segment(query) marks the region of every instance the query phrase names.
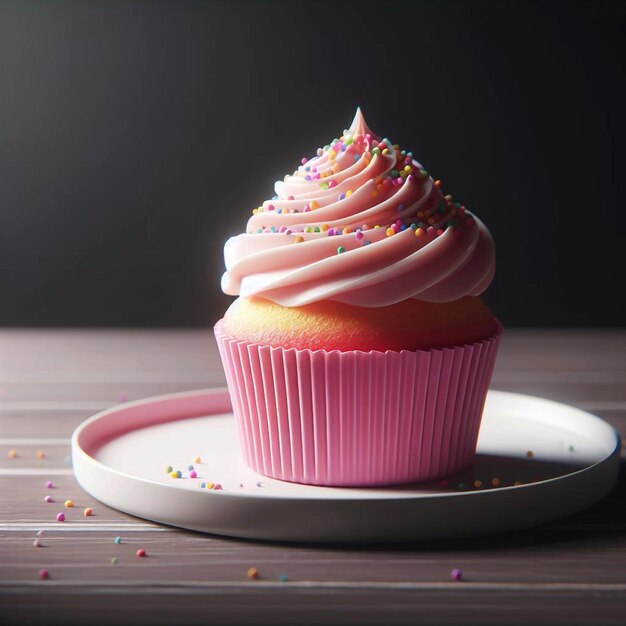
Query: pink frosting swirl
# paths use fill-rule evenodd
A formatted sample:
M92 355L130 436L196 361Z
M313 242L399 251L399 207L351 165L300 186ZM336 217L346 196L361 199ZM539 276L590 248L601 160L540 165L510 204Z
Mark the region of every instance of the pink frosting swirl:
M434 302L448 302L467 295L479 295L490 285L495 269L495 254L493 240L487 228L463 206L440 191L441 181L434 181L412 155L389 141L375 136L367 126L359 108L349 130L322 149L311 160L303 159L300 167L275 185L276 196L255 209L247 225L247 232L228 239L224 252L226 268L222 281L222 290L230 295L263 297L283 306L300 306L322 300L331 300L364 307L386 306L410 298Z

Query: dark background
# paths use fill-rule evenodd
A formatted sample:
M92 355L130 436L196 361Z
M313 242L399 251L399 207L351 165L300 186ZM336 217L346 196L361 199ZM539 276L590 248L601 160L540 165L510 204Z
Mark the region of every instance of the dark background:
M0 2L0 325L204 326L216 320L230 301L219 289L223 241L243 229L252 208L273 194L273 181L294 170L300 159L342 132L360 103L373 130L412 150L425 167L489 226L497 244L498 273L485 298L506 325L621 326L626 320L620 304L624 283L623 238L626 3L592 2L204 2Z

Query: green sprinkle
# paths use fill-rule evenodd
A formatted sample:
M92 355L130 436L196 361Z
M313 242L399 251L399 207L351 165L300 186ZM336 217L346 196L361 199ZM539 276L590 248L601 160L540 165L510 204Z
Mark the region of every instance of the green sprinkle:
M313 232L313 228L310 226L309 226L305 228L305 232L309 233L312 232Z
M345 145L352 145L350 144L354 143L354 139L350 138L345 141L344 142Z
M371 153L375 155L380 155L381 152L379 148L377 147L376 147L372 149Z
M337 248L337 254L340 254L346 252L345 247L341 246Z
M416 230L418 227L419 226L415 223L411 223L410 226L410 227L412 230Z
M111 565L116 565L118 562L118 558L116 557L112 557L111 560Z
M172 466L167 466L166 471L166 473L170 474L173 470Z
M324 182L321 182L320 185L321 188L324 189L328 189L328 183Z
M398 170L395 170L395 169L391 171L391 174L392 178L396 178L400 175L399 174Z
M314 232L320 232L320 227L316 226L314 229Z
M423 179L424 178L428 178L429 176L429 175L428 171L424 169L420 169L419 172Z

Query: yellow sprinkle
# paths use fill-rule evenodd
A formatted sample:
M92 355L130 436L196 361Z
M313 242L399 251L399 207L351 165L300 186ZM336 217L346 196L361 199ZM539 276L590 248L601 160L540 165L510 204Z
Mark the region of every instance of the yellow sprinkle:
M405 178L408 176L407 172L406 172L403 170L399 172L399 176L404 179Z
M313 201L309 203L309 205L311 210L315 210L315 209L319 208L319 204L315 201Z
M407 174L411 172L412 170L411 166L408 165L404 167L404 170Z
M329 228L328 224L322 224L321 226L321 230L322 232L326 232Z
M214 487L214 483L210 482L207 482L206 484L206 488L208 489L212 489Z
M65 507L67 508L71 508L75 505L74 504L72 500L66 500L64 504Z
M170 473L170 476L173 478L178 478L178 474L177 471L174 471Z
M200 456L196 456L193 458L193 462L196 463L201 463L202 461Z
M258 209L253 209L252 212L253 215L256 215L258 213Z
M352 190L348 190L345 195L347 196L345 197L348 197L353 194Z
M342 232L344 234L348 234L352 232L352 229L348 226L344 228Z
M325 178L326 176L326 172L322 172L320 175L321 178Z
M521 481L515 481L514 484L514 486L519 486L523 484Z
M296 236L294 240L295 243L300 243L304 241L304 238L301 236Z
M387 148L386 148L382 150L382 155L385 155L389 153L389 149Z
M392 228L388 228L387 227L386 232L387 237L389 237L395 234L395 230Z
M380 228L380 225L375 225L374 228L376 229Z
M420 237L424 235L425 231L420 227L415 230L415 235L416 237Z
M400 144L393 144L393 146L394 150L398 150L400 146L398 145Z
M329 151L329 157L332 161L336 156L337 152L333 149L332 149L330 150Z
M482 487L483 484L481 480L478 480L474 481L474 485L477 489L478 488Z

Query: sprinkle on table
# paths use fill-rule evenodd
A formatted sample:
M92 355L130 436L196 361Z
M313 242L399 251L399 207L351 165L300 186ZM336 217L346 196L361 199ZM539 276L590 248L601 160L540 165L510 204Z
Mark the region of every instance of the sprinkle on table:
M196 464L198 464L202 462L202 461L200 456L196 456L193 458L193 462Z
M532 450L528 450L526 453L526 457L529 458L533 458L534 456L534 454Z
M53 489L54 487L54 483L53 485L52 481L48 481L45 483L45 487L48 489Z
M36 454L36 457L41 460L45 459L46 457L46 455L44 451L42 450L38 450Z
M54 500L51 495L46 495L44 498L44 502L49 503L53 503L54 501Z
M278 578L280 582L286 582L290 579L289 578L288 574L284 573L280 573L282 574L279 574Z
M500 486L501 482L499 478L495 477L494 477L491 482L491 483L493 487L497 487Z
M251 579L255 580L259 578L260 576L258 568L254 567L250 567L247 571L247 576Z
M33 546L37 548L42 547L43 547L41 542L40 538L35 538L35 540L33 542Z
M85 517L89 517L93 516L93 509L90 507L88 507L84 509L83 514Z
M118 562L118 558L116 557L112 557L111 560L111 565L116 565Z
M114 543L117 544L121 544L122 542L122 537L118 536L116 538L115 536Z
M456 568L451 571L450 575L452 579L453 580L457 581L461 581L463 576L463 572L460 569Z
M56 518L57 522L64 522L65 520L65 514L61 512L57 514Z
M50 575L48 570L44 568L43 568L39 570L39 579L44 580L45 580L49 579Z
M10 449L8 452L8 456L10 459L14 459L18 457L18 454L16 449Z
M173 467L170 465L168 465L166 469L166 473L169 474L171 474L173 471Z
M142 558L142 557L146 557L146 553L145 549L141 548L136 551L136 556Z
M191 470L189 474L189 477L193 479L197 478L197 472L195 470Z
M65 501L64 506L67 508L73 508L74 506L73 500L69 499Z

